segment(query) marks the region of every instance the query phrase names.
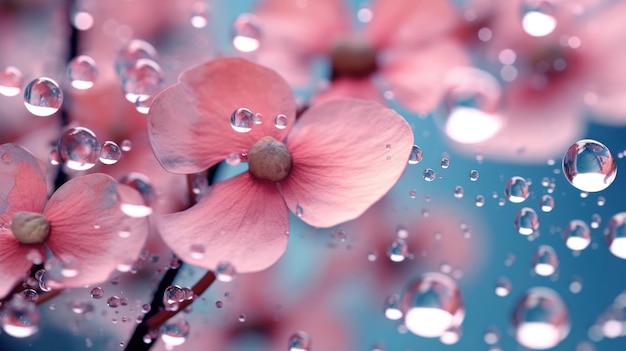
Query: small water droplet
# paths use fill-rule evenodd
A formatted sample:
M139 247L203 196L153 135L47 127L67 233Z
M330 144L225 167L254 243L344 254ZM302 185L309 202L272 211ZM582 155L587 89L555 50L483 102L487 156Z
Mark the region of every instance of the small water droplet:
M530 193L529 186L526 180L522 177L514 176L508 180L505 186L505 195L510 202L516 203L520 203L526 200Z
M175 320L166 322L161 328L161 340L168 346L179 346L183 344L186 340L189 334L190 330L190 324L184 319L180 318Z
M450 160L447 157L443 157L440 162L440 165L442 169L446 169L449 168L450 164Z
M504 297L509 295L512 289L512 285L509 279L505 277L500 277L496 282L495 289L495 293L497 296Z
M246 321L246 315L244 314L240 314L238 318L238 321L243 323L244 322Z
M15 67L11 66L7 66L0 74L0 94L8 97L17 96L21 91L23 83L23 77L21 71Z
M227 262L222 262L217 265L217 266L215 270L216 278L221 281L226 282L231 282L234 278L236 274L236 272L235 268L231 263Z
M34 302L19 298L13 298L2 306L3 307L0 311L0 322L4 331L9 335L18 338L25 338L34 335L38 330L40 319L40 314Z
M434 170L430 168L428 168L424 170L423 174L423 178L424 180L429 182L433 181L436 177L436 174Z
M81 55L72 59L69 63L67 69L67 76L70 83L75 89L84 90L92 88L97 77L98 73L95 60L87 55Z
M541 198L540 203L540 207L543 212L550 212L554 209L555 203L553 197L550 195L543 195Z
M471 170L469 173L469 179L472 181L477 181L479 179L480 175L478 171L476 170Z
M524 207L518 211L515 220L515 226L519 233L523 235L529 235L534 233L539 227L539 219L537 214L532 208Z
M260 46L260 42L262 33L258 18L250 13L244 13L239 15L233 23L232 30L232 43L234 48L240 52L245 53L250 53L256 51Z
M49 116L57 112L61 108L63 101L63 93L58 84L50 78L45 77L41 77L31 81L24 89L24 102L25 106L29 112L36 116L44 117Z
M131 151L132 147L132 143L130 140L126 139L124 139L120 144L120 149L121 147L122 151L127 152Z
M475 203L476 207L483 207L485 203L485 199L484 196L480 195L477 195L475 199Z
M90 294L93 299L100 299L104 297L104 290L100 287L95 287L91 290Z
M302 209L301 205L297 204L296 206L295 213L297 217L301 218L303 215L303 207Z
M403 313L401 309L399 304L400 302L400 298L398 294L394 294L389 296L385 300L384 309L385 317L390 320L398 320L403 317Z
M600 225L602 220L600 215L596 213L591 216L590 225L591 229L595 229L599 228Z
M119 146L115 142L111 141L105 141L102 145L100 149L100 153L99 158L101 163L109 165L117 163L120 159L122 155L122 152Z
M286 128L288 123L288 117L282 114L280 114L276 116L274 120L274 126L278 129L284 129ZM256 124L256 120L255 118L255 122Z
M39 295L36 290L32 289L26 289L21 292L21 296L24 300L32 302L35 302L39 299Z
M555 273L558 267L558 258L556 253L554 249L547 245L540 245L537 249L534 255L533 260L534 270L538 275L545 276L549 276Z
M583 250L588 247L591 242L591 233L589 228L585 222L580 220L573 220L569 222L569 223L563 234L564 239L567 247L572 250L579 251Z
M203 28L207 26L208 22L210 9L208 3L204 1L198 1L193 3L191 7L191 12L190 19L191 25L195 28Z
M151 44L143 40L136 39L131 41L120 49L117 54L115 62L115 69L118 76L123 77L126 71L132 67L139 59L144 59L157 60L157 51Z
M396 239L392 241L387 250L387 255L391 261L396 262L400 262L404 261L407 257L409 252L408 251L408 244L404 239L400 238L396 238Z
M312 342L310 336L306 332L302 331L298 331L291 335L288 341L288 351L310 351Z
M251 131L254 125L254 117L253 113L249 110L245 108L239 108L231 114L230 120L231 126L236 132L242 133L246 133Z
M422 161L423 157L423 153L422 149L418 146L417 145L413 145L409 158L408 163L411 164L417 164Z
M164 79L163 73L160 65L151 59L144 58L140 58L131 65L122 73L121 78L122 90L127 100L135 105L139 101L144 101L155 95L162 90Z
M622 212L616 214L610 219L604 232L609 249L612 254L622 259L626 259L626 212Z
M100 155L100 144L95 134L90 129L79 127L68 129L58 140L57 147L58 153L61 160L68 168L75 170L86 170L95 166Z
M464 189L460 186L456 186L454 190L454 197L459 199L463 197L464 193Z
M116 308L120 306L121 305L120 300L121 299L117 296L110 296L107 300L107 305L111 308Z

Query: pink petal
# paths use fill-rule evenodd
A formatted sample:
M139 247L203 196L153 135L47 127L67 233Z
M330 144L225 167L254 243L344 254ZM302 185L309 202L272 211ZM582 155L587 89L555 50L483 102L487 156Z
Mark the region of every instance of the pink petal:
M387 62L383 67L383 74L391 90L399 101L405 106L415 112L424 113L431 111L438 105L444 92L444 78L448 71L455 67L468 65L468 58L462 46L455 40L447 39L408 51L391 53Z
M313 104L318 104L323 102L340 98L350 97L367 100L374 100L384 105L385 102L380 91L373 83L370 78L360 79L341 78L336 80L335 80L325 89L324 89L314 96L312 100Z
M355 99L339 99L313 106L305 112L289 135L287 146L293 157L293 164L290 175L281 184L286 203L292 211L301 216L302 220L313 226L328 227L356 218L389 191L399 178L406 166L413 143L413 132L403 117L375 102Z
M122 203L141 204L143 200L138 192L127 186L121 185L108 175L96 173L78 177L70 180L62 186L53 194L44 210L45 215L51 223L51 233L46 243L56 258L77 272L77 276L69 275L56 283L72 287L92 284L104 281L117 268L131 265L136 259L145 242L148 232L147 218L130 218L119 208Z
M47 196L47 186L45 178L45 165L22 147L15 144L2 144L0 149L0 227L9 224L15 212L21 211L42 212Z
M180 84L170 87L156 97L148 116L148 130L155 155L165 169L174 173L193 173L202 171L223 160L231 153L247 150L263 136L272 136L278 140L283 140L295 119L296 104L290 88L284 80L273 71L239 58L225 58L212 61L186 71L179 78ZM238 133L231 127L230 119L233 112L242 107L263 115L263 123L255 126L249 133ZM288 117L288 124L286 129L274 128L274 119L279 113Z
M286 247L288 237L286 233L288 229L288 211L282 198L273 183L257 181L247 172L238 176L218 183L211 187L198 204L185 211L163 216L159 219L158 226L163 239L179 257L191 264L214 270L219 263L231 263L239 273L258 271L268 268L280 258Z
M366 29L369 40L378 48L389 47L410 47L425 42L438 40L440 35L453 30L463 20L457 12L453 4L446 0L435 1L421 0L377 0L372 3L371 9L373 16Z
M299 1L289 0L266 0L261 2L255 12L261 21L262 33L261 49L266 45L272 50L288 51L306 55L319 54L324 54L328 52L334 40L348 32L350 28L350 16L348 9L342 1L332 0Z
M23 245L18 242L9 229L2 227L0 229L0 298L4 297L20 280L28 275L29 270L33 263L29 258L30 255L39 258L44 257L44 250L42 245Z

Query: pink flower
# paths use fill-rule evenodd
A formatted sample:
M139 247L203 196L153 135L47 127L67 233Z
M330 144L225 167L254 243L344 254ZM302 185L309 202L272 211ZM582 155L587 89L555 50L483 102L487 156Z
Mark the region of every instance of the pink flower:
M266 269L281 256L285 249L288 237L288 208L312 226L329 227L357 217L389 190L400 177L406 165L413 141L412 129L397 113L374 102L351 99L341 99L313 106L302 115L294 126L296 105L288 84L273 71L238 58L225 58L206 63L183 73L176 84L157 96L148 116L148 128L155 155L166 170L177 173L194 173L202 171L232 155L247 154L249 171L213 185L196 205L185 211L163 216L159 222L159 229L165 241L177 255L190 263L213 270L221 262L230 262L240 273ZM231 115L241 107L250 111L238 126L252 128L247 132L237 132L230 124ZM262 117L262 124L252 123L252 113Z
M626 2L617 2L594 5L573 1L542 1L543 11L530 11L531 17L524 16L523 8L532 2L510 1L476 0L468 9L478 18L473 22L472 38L482 37L485 42L476 41L474 49L486 59L496 63L497 70L504 81L502 89L502 112L504 123L501 130L492 138L471 148L459 144L459 149L474 152L478 149L486 155L507 160L544 162L549 158L560 157L570 145L581 137L585 130L587 122L585 116L589 115L611 123L623 123L626 110L626 90L622 83L626 77L622 68L626 55L623 41L626 31L623 15L626 10Z
M372 99L382 101L381 86L388 88L403 105L416 112L427 112L436 107L443 93L443 75L452 67L468 65L468 59L460 43L452 36L461 20L453 5L446 1L383 0L373 1L370 7L359 11L362 28L351 28L352 18L343 0L294 1L290 0L268 0L262 2L255 11L262 29L261 44L256 56L258 62L276 70L295 86L302 86L311 81L311 65L314 60L324 56L331 65L332 84L317 97L324 100L344 96Z
M61 274L50 276L50 282L56 286L77 287L104 281L119 265L133 263L144 243L148 230L146 218L127 217L121 208L122 204L140 204L142 200L139 194L129 187L118 184L109 176L102 174L93 174L75 178L64 184L47 200L47 190L44 165L25 149L14 144L5 144L0 146L0 250L0 296L4 296L27 272L34 263L43 263L48 248L61 265Z

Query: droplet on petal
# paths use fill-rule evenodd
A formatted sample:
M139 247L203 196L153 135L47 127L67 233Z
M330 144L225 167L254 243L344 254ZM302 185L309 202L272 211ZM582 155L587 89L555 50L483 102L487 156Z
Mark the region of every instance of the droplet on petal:
M567 307L559 295L554 291L548 288L542 287L536 287L529 290L518 302L513 313L512 320L516 338L521 345L528 348L536 350L542 350L552 348L559 344L568 335L570 328L570 324L569 313Z
M63 93L58 84L50 78L42 77L33 80L24 88L24 104L29 112L36 116L44 117L49 116L57 112L61 108L63 101Z
M258 18L250 13L243 13L237 17L233 24L232 31L232 39L233 47L240 52L245 53L250 53L256 51L260 47L261 31Z
M9 97L15 96L19 94L21 90L23 83L23 77L21 71L15 67L11 66L7 66L0 74L0 94Z
M454 280L447 276L440 273L431 272L423 275L419 278L409 283L402 297L401 306L405 316L404 323L408 330L417 335L424 337L439 337L452 326L460 326L464 318L464 308L460 292Z
M246 133L251 131L255 123L254 115L249 109L243 108L239 108L233 112L230 118L231 127L237 132L242 133Z
M89 169L95 166L100 155L100 144L95 134L90 129L79 127L69 129L63 133L57 143L57 147L60 159L68 168L81 171Z
M81 55L72 59L69 63L67 69L67 76L70 83L74 88L81 90L86 90L92 88L97 77L98 73L95 60L87 55Z
M582 191L589 192L596 192L604 190L612 184L617 174L617 170L615 160L609 149L601 143L590 139L585 139L577 142L571 146L564 155L562 163L563 172L566 178L573 186Z
M288 119L285 115L281 114L280 114L276 116L274 120L274 126L278 129L284 129L287 127ZM254 119L255 121L256 124L256 119Z

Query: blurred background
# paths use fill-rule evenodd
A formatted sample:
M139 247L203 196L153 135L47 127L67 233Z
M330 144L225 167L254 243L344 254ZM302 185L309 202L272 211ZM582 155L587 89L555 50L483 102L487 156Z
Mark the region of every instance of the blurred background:
M59 182L56 146L61 132L81 126L120 147L86 171L63 168L66 178L90 172L105 172L135 184L144 182L143 195L153 195L154 215L176 211L187 201L185 178L165 173L154 159L147 141L145 115L153 96L176 81L178 74L194 65L222 56L240 56L278 70L290 83L301 108L341 95L374 99L398 111L413 128L416 147L403 176L391 191L359 219L328 229L311 228L292 215L288 248L279 262L264 272L223 277L172 322L153 350L513 350L546 349L586 351L623 349L626 344L626 259L623 191L626 183L620 171L626 151L626 77L622 65L626 56L626 4L616 0L419 1L293 0L242 1L78 0L0 0L0 141L21 143L48 164L51 186ZM37 332L19 339L5 329L0 334L0 350L124 350L131 333L139 323L165 270L179 264L154 232L137 264L100 285L104 297L92 298L94 286L68 290L37 307L41 316ZM205 271L183 263L174 284L189 288ZM63 103L34 101L24 97L39 84L49 99L63 91ZM246 170L246 165L219 165L216 179L221 180ZM106 302L113 295L126 301L113 309ZM578 173L593 174L573 184L569 179ZM49 77L53 83L28 84L39 77ZM30 109L28 105L48 108L51 113Z

